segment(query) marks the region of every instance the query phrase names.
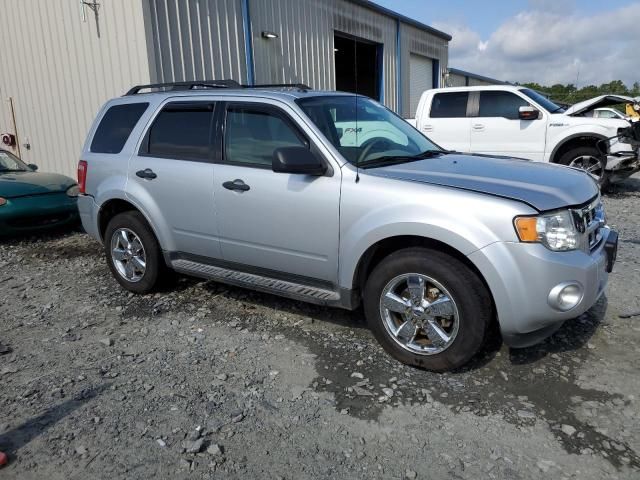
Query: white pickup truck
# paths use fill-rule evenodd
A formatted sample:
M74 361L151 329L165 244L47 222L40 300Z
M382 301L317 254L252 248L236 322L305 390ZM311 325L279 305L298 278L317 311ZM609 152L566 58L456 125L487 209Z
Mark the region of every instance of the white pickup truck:
M565 110L534 90L517 86L502 85L498 86L448 88L427 90L423 93L417 108L416 118L409 121L420 131L441 146L454 151L516 157L539 161L556 163L583 168L599 178L602 184L624 178L640 168L638 158L631 146L616 140L606 141L618 134L620 130L631 125L627 121L610 118L595 118L592 113L594 109L627 102L630 98L611 95L603 96L577 104ZM602 172L603 159L600 148L607 151L606 172Z

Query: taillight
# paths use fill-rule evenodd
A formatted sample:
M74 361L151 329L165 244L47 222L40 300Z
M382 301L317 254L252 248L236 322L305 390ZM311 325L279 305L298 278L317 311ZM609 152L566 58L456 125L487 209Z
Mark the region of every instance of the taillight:
M78 186L80 194L86 194L86 182L87 172L88 166L86 161L80 160L78 164L77 172Z

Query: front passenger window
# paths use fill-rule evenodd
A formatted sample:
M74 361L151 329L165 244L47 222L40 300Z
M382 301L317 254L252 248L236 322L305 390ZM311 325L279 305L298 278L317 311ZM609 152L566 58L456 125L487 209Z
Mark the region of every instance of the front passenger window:
M307 147L307 145L291 124L278 114L257 108L247 107L231 107L227 110L225 136L225 162L253 166L271 167L274 152L277 148L299 146Z
M522 106L531 106L528 102L522 98L512 93L504 91L483 91L480 93L479 112L478 117L500 117L515 120L519 119L519 108Z

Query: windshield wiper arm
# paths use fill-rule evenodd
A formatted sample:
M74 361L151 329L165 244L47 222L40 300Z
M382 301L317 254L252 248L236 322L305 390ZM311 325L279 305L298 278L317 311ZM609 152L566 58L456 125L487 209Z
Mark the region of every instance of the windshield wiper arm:
M370 168L390 164L402 163L426 159L452 153L454 152L443 150L427 150L427 151L414 155L409 155L405 156L399 155L384 156L361 163L358 166L362 168Z

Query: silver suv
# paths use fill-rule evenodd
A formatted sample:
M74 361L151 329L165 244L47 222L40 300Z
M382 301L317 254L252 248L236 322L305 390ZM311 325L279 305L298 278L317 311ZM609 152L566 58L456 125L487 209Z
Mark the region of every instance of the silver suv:
M79 165L79 207L85 231L103 243L106 259L117 281L130 292L148 293L173 271L314 303L352 309L362 304L369 326L382 346L399 361L438 372L463 366L479 350L492 322L497 321L506 344L516 347L529 346L551 335L564 321L588 310L603 293L615 259L618 234L607 227L596 183L585 171L513 159L459 154L443 150L389 110L369 98L344 93L312 91L303 85L244 87L229 81L138 86L102 107L89 133Z

